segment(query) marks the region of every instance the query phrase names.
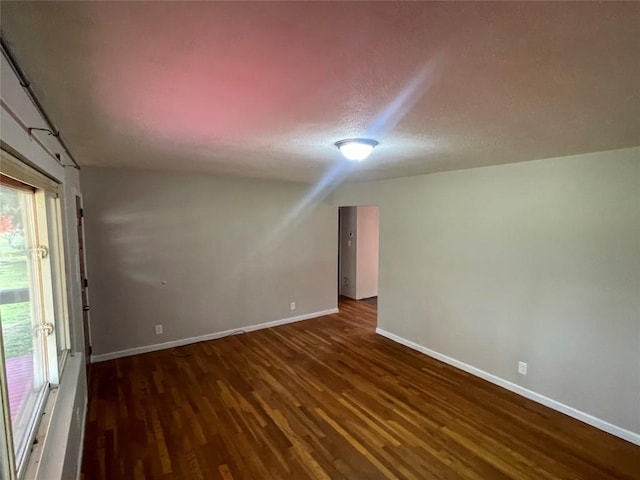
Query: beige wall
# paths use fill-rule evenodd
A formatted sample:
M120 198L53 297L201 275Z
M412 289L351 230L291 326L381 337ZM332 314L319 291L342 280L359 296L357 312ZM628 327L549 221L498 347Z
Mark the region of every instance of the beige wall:
M337 208L322 202L295 219L288 217L300 203L309 187L292 183L229 179L203 175L167 173L132 170L84 168L82 174L91 293L91 326L94 354L98 355L209 334L336 308L337 248ZM162 323L164 333L156 336L154 327ZM297 302L295 311L290 310L290 302Z
M380 205L379 326L392 333L633 432L640 433L640 148L629 149L376 182L346 185L334 194L333 205ZM518 376L517 361L528 362L528 376Z

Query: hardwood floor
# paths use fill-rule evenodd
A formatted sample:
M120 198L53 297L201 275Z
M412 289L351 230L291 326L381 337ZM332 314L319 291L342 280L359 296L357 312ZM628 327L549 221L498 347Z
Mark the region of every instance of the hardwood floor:
M112 479L296 479L598 479L640 479L640 448L374 334L375 309L366 303L344 300L338 314L184 347L99 363L93 367L82 476L85 480Z

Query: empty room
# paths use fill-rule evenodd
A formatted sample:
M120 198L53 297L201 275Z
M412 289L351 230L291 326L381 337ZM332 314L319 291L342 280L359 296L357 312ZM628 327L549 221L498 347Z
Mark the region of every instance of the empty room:
M5 480L236 480L513 479L640 480L640 2L250 2L134 1L22 2L1 0L0 73L0 479Z

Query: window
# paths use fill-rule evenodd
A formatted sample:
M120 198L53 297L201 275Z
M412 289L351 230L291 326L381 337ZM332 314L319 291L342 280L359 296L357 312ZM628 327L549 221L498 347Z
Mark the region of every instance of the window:
M67 315L61 234L60 208L56 183L2 150L0 177L0 318L1 328L0 354L3 406L4 436L0 438L4 446L4 459L0 471L6 479L4 470L21 472L24 467L47 396L50 386L58 384L68 348Z

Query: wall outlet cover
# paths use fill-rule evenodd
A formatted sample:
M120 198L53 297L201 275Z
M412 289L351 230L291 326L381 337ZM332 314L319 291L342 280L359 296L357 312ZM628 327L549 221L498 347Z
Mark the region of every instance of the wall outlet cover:
M521 375L527 375L527 363L520 361L518 363L518 373Z

